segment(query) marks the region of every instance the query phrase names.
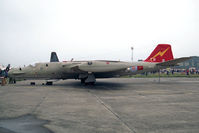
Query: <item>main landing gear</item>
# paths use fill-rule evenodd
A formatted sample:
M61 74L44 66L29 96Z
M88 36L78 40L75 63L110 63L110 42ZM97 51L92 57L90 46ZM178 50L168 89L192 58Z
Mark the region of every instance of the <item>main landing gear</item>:
M42 85L53 85L53 82L51 81L46 81L46 84L42 83ZM36 83L34 82L30 82L30 85L36 85Z
M89 74L80 74L79 77L80 81L81 79L81 84L89 85L93 85L97 82L96 81L94 74L90 73L91 74L87 73Z
M53 82L51 81L46 81L46 85L53 85Z

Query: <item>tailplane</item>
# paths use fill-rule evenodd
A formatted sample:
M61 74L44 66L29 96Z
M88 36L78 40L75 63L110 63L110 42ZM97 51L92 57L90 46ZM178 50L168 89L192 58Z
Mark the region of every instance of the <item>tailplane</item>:
M173 57L172 48L171 50L171 45L167 44L158 44L157 46L151 54L146 60L143 61L146 62L163 62L175 59Z
M56 52L51 52L50 62L59 62L59 60L57 56Z

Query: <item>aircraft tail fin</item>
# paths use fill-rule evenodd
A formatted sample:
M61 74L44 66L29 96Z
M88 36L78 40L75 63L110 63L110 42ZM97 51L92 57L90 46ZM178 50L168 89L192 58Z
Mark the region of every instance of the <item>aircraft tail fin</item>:
M156 48L154 50L146 60L143 61L146 62L157 62L155 63L160 62L164 62L175 59L173 57L172 48L171 50L171 45L167 44L158 44Z
M56 52L51 52L50 62L59 62L58 56L57 56Z

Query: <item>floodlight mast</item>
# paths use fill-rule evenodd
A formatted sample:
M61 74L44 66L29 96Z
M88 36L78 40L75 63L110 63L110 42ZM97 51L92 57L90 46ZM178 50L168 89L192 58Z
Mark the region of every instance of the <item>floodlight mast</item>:
M133 63L133 49L135 48L131 47L131 51L132 51L131 56L131 60Z

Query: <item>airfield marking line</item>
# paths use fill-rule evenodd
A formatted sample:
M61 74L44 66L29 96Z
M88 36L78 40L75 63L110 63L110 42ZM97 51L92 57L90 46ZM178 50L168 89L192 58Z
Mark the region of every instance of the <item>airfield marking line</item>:
M97 101L102 105L104 106L106 110L107 110L111 113L122 123L123 123L123 124L127 129L133 133L136 133L136 131L128 126L128 124L120 118L120 116L110 108L109 109L108 105L106 105L100 97L95 94L93 94L89 89L88 91L89 93L95 97L96 97ZM102 86L103 87L107 89L106 87Z
M47 97L49 93L48 91L43 98L42 96L42 98L39 103L35 106L31 112L31 114L34 114L36 111L41 105Z

